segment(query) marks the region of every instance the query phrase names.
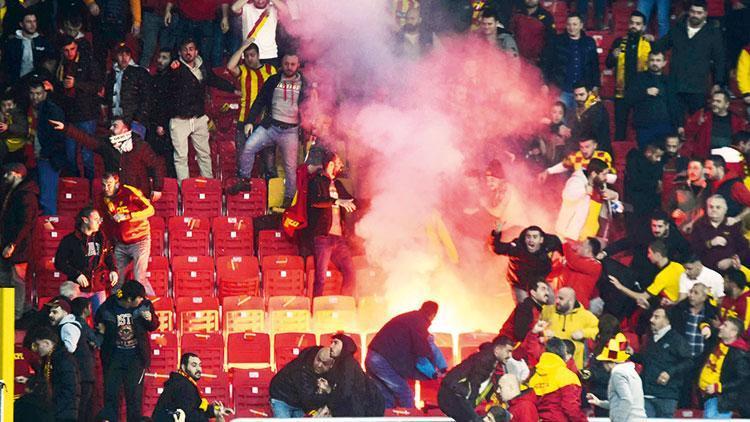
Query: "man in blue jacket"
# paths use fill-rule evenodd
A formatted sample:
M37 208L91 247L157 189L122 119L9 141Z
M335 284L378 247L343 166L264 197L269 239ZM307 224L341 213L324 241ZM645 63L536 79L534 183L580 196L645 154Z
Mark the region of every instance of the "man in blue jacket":
M435 379L448 368L445 359L433 341L429 328L438 311L438 304L432 301L427 301L417 310L398 315L384 325L370 343L365 365L368 374L375 378L385 399L385 408L397 407L414 408L414 394L409 385L409 380L428 379Z
M53 128L48 120L61 121L65 120L63 110L48 98L48 93L45 86L46 81L34 80L29 83L29 94L31 106L29 114L31 140L34 142L37 167L38 184L40 189L40 204L43 215L57 215L57 191L59 174L66 161L64 135Z

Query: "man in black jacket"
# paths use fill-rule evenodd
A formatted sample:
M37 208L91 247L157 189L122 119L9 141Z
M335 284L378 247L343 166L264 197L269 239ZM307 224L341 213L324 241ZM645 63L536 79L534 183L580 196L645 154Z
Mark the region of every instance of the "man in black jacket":
M144 128L148 125L149 121L148 115L151 102L150 97L152 93L152 84L150 75L147 69L139 66L132 59L132 50L124 42L117 46L111 70L108 74L105 84L105 96L111 117L121 117L138 128L139 134L143 137ZM162 102L166 98L160 98Z
M294 53L286 53L282 59L282 72L269 77L266 81L251 108L246 119L246 134L252 133L249 137L240 156L240 165L239 174L242 179L238 185L232 188L234 192L244 189L249 189L249 181L253 167L256 154L271 145L278 145L281 149L286 177L285 178L284 208L290 206L296 192L296 170L298 157L299 139L299 126L301 122L300 107L303 103L306 88L304 79L299 71L299 57ZM249 122L255 122L264 111L265 115L260 125L253 132L253 125Z
M67 125L59 121L53 120L48 121L56 130L63 131L67 137L99 154L103 159L106 172L118 173L122 183L136 188L145 194L154 203L161 198L165 174L164 163L155 154L148 143L144 142L138 133L132 131L130 125L121 117L114 117L111 122L109 139L97 139L80 130L73 125Z
M594 139L598 145L598 149L610 152L612 151L609 125L610 117L601 100L596 93L592 92L589 87L584 84L579 82L574 85L573 93L576 104L575 113L575 119L571 122L571 138L576 140L585 139Z
M332 391L328 397L326 406L333 417L383 417L385 408L384 399L376 382L364 372L357 354L358 348L356 343L350 336L340 333L332 336L330 348L335 361L329 377L333 382Z
M506 336L517 342L523 341L526 336L538 320L542 310L543 305L549 304L550 288L545 279L539 278L528 291L529 296L515 307L504 324L500 331L499 336Z
M698 384L707 399L704 405L704 418L731 419L733 411L737 411L742 418L747 418L750 413L750 407L747 403L747 396L750 391L748 384L750 377L750 364L748 360L750 353L750 347L741 335L744 331L743 322L736 318L728 318L721 324L718 334L719 342L708 357L700 375Z
M670 80L673 84L677 96L679 109L677 113L682 121L686 113L691 115L705 105L707 92L707 76L713 75L714 90L727 85L727 68L721 27L707 23L708 14L705 0L693 0L690 5L687 20L680 22L653 45L655 51L663 51L672 49L670 73Z
M180 44L179 59L171 63L171 83L172 88L170 102L173 111L169 126L174 152L174 160L177 177L180 182L189 177L188 158L188 139L191 139L196 152L196 157L199 164L201 176L205 178L213 178L210 145L209 147L208 118L205 113L205 101L207 85L228 92L234 92L234 87L230 82L217 76L199 54L196 42L192 39L187 39ZM293 167L290 173L294 173Z
M174 88L171 84L170 64L173 62L171 49L162 48L159 52L156 59L156 73L152 75L152 90L149 114L149 124L146 136L146 140L151 146L155 153L163 159L168 177L176 178L174 164L174 150L169 134L169 124L172 112L172 104L163 100L169 97Z
M117 294L109 297L96 313L94 321L99 331L104 337L101 349L101 357L104 376L104 406L98 417L108 421L117 420L120 400L120 388L124 389L128 421L138 421L142 418L141 410L144 374L150 363L151 350L149 332L158 328L159 322L155 316L153 306L149 300L145 299L145 289L137 280L127 280Z
M507 337L499 336L490 343L481 344L478 352L471 355L448 372L441 383L438 395L438 404L444 413L457 421L481 422L485 419L476 413L475 408L487 398L493 394L497 386L493 381L496 366L507 362L513 351L514 341Z
M444 357L435 344L429 332L429 328L438 311L438 304L428 300L417 310L398 315L386 323L378 332L370 343L365 363L367 373L377 380L385 401L386 408L401 407L414 408L414 394L407 380L425 379L434 379L447 368Z
M113 253L113 247L100 230L102 218L95 208L88 206L80 211L76 217L76 227L74 231L63 237L56 252L54 262L55 268L65 274L67 279L73 281L78 284L83 295L92 297L94 313L105 300L107 287L116 285L118 276Z
M671 327L669 317L665 309L660 307L654 310L650 320L652 334L638 353L632 355L631 360L644 366L640 375L643 382L644 395L646 396L645 407L648 418L672 418L677 407L678 400L684 387L685 375L692 364L689 350L682 335Z
M329 264L332 260L343 276L342 290L333 294L354 295L355 291L355 273L349 248L346 242L345 215L356 210L354 199L337 178L343 169L343 162L337 154L329 152L323 162L323 169L309 181L307 205L308 205L308 224L314 237L315 275L313 297L323 295L325 276Z
M49 94L43 80L35 79L29 83L29 97L31 105L29 108L27 117L31 123L29 128L32 135L30 141L34 143L38 184L41 192L39 201L43 215L57 215L57 194L60 169L65 165L65 141L63 136L55 131L49 120L63 121L65 117L63 110L49 98ZM37 143L41 148L36 148Z
M606 68L614 68L615 82L615 97L614 108L615 130L614 141L625 141L629 113L632 105L628 100L638 72L645 71L647 67L648 53L652 47L644 36L646 18L644 14L636 10L631 13L628 23L628 34L615 39L606 58Z
M272 378L269 389L271 405L274 418L302 418L309 412L322 410L325 406L328 396L332 390L332 384L327 379L327 373L333 368L334 360L329 347L314 346L302 350L296 358L280 369L276 375Z
M99 114L98 93L101 86L101 79L99 75L99 69L88 51L79 49L78 40L66 35L61 42L62 59L58 67L55 81L60 105L66 112L66 121L91 136L95 133L97 120ZM73 139L66 139L66 150L67 168L72 176L78 177L77 152L78 146ZM84 169L84 176L91 181L94 177L94 162L93 153L90 149L83 147L81 153Z
M20 29L16 30L15 35L9 37L5 44L2 56L3 65L8 83L12 85L19 81L23 77L29 74L48 57L54 57L54 54L52 45L45 36L41 35L38 31L36 14L32 11L27 11L23 16L19 24Z
M38 200L39 190L34 181L28 178L26 169L21 163L8 163L3 168L3 190L5 194L0 205L0 286L15 286L15 320L19 319L27 308L25 281L27 272L28 262L31 257L32 232L38 212Z
M663 74L663 70L667 63L663 52L653 50L648 57L648 70L644 72L639 72L628 94L628 101L633 107L633 123L636 133L636 137L639 148L644 148L648 143L661 141L664 137L670 134L683 125L682 116L679 115L673 84L669 81L668 76Z
M201 359L195 354L188 352L181 355L179 371L171 373L169 379L164 383L164 387L155 407L152 416L154 422L174 422L173 416L179 409L184 413L186 421L196 422L207 421L211 418L215 418L219 422L223 422L225 416L234 414L233 409L224 407L222 402L214 402L210 404L207 400L203 398L197 383L202 375Z
M633 208L632 212L626 214L626 222L629 235L633 235L639 232L643 232L650 217L655 210L660 209L661 203L661 185L663 166L661 159L664 153L664 146L656 143L650 143L642 149L633 148L627 153L624 186L625 199Z

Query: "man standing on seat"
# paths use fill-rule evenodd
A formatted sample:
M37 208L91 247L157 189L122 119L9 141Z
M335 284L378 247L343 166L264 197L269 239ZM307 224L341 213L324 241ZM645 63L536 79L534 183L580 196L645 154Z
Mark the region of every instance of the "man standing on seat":
M387 408L399 407L408 408L415 408L414 393L409 385L409 380L426 379L435 379L448 368L444 357L433 341L428 329L438 312L438 304L432 301L427 301L417 310L398 315L384 325L370 343L365 363L367 373L377 380Z
M343 275L342 288L340 294L353 296L355 288L354 270L350 251L345 238L346 231L344 218L346 214L356 210L354 199L337 178L344 166L343 162L337 154L329 152L324 159L324 168L309 182L308 197L308 220L314 236L315 276L313 297L324 295L325 275L331 260Z

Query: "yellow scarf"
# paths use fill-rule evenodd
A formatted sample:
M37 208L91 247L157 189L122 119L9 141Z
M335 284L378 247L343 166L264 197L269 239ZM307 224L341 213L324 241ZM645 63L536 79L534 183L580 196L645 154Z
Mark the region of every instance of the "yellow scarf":
M623 36L619 46L620 52L617 58L616 79L615 94L616 98L624 98L625 90L625 77L626 51L628 36ZM638 72L646 71L648 67L647 61L651 48L651 44L641 36L638 41L637 56L638 60L637 67Z

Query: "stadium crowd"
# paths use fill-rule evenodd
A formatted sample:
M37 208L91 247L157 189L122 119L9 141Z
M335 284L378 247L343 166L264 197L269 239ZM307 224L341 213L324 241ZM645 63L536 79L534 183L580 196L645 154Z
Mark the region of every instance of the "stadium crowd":
M541 69L540 91L560 93L537 136L509 143L508 155L524 161L540 185L553 192L560 209L553 227L514 227L505 219L508 209L525 205L509 194L505 156L475 164L486 184L476 221L486 224L491 250L508 258L506 278L516 304L507 320L498 322L499 333L453 367L429 329L440 308L432 301L388 321L367 343L366 355L358 338L339 332L322 345L302 347L302 338L265 386L264 403L275 417L378 416L393 408L415 409L414 381L439 382L435 408L458 421L564 421L604 415L618 421L681 415L679 409L694 409L707 418L750 417L750 310L750 170L745 159L750 150L750 3L746 0L636 1L442 0L389 1L393 18L391 50L405 60L416 60L439 48L441 37L463 33ZM250 227L294 234L293 249L308 259L309 282L297 296L357 295L357 244L352 222L365 198L356 199L344 166L355 167L324 127L304 127L303 105L317 88L305 78L301 45L285 27L303 18L296 0L1 0L2 46L0 60L0 161L3 171L0 212L0 284L15 287L18 359L14 408L17 421L224 420L248 411L237 398L245 386L234 383L233 401L215 400L201 384L226 375L202 371L217 358L213 349L183 345L158 383L158 399L146 407L144 385L166 340L158 334L188 323L160 305L170 300L168 265L172 264L173 298L178 295L178 260L194 265L209 253L206 221L221 214L226 200L227 238L234 239L249 217ZM224 235L211 223L218 281L214 286L214 257L209 257L210 287L202 292L183 279L196 278L197 269L181 275L186 291L223 298L260 295L243 274L237 290L219 276L219 243ZM187 239L205 231L205 254L177 250L178 221L184 221ZM157 256L163 258L165 229L153 216L170 217L167 278L157 280ZM260 212L233 216L231 205L261 197ZM246 255L270 273L272 253L253 258L253 233L249 249L231 255ZM188 209L190 193L197 183L204 206ZM265 298L296 293L274 293L264 274ZM44 233L54 233L54 249L44 250ZM206 332L218 330L218 313Z

